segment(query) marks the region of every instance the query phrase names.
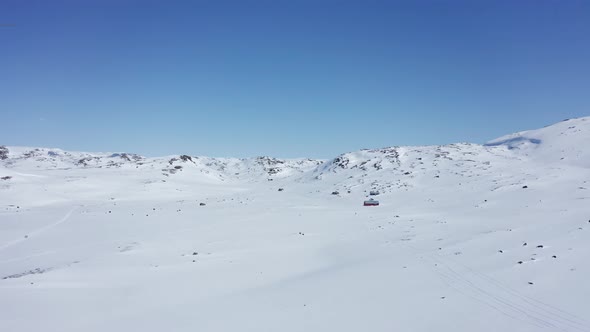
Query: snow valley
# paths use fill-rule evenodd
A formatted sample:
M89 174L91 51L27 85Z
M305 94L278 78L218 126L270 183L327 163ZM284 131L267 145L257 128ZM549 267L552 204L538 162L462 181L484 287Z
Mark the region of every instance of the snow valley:
M243 159L178 156L148 158L128 153L83 153L44 148L0 147L0 326L6 331L375 331L590 331L590 307L586 298L590 291L590 117L564 121L544 128L508 135L481 145L464 143L441 146L394 147L345 153L331 160L257 158ZM362 206L368 196L380 201L379 206Z

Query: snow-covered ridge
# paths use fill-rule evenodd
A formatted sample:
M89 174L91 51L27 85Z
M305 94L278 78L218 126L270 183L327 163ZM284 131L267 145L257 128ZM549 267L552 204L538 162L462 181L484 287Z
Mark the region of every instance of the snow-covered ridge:
M199 156L180 155L150 158L131 153L104 153L70 152L55 148L44 148L0 146L0 165L10 169L16 168L35 169L59 169L63 170L72 169L136 169L140 171L147 169L160 169L163 175L168 176L185 170L208 174L220 179L231 178L248 178L252 179L265 178L279 178L293 175L308 171L319 165L323 161L303 158L286 160L268 157L242 158L215 158Z
M352 177L364 174L387 172L406 175L428 173L455 163L467 162L485 164L494 158L500 157L509 160L530 160L544 164L560 162L583 167L590 167L590 150L586 145L590 140L590 117L566 120L541 129L525 131L504 136L482 145L465 143L436 146L392 147L351 152L342 154L328 161L309 159L280 159L269 157L239 158L217 158L185 155L150 158L130 153L104 153L70 152L54 148L8 147L0 146L0 165L6 168L55 169L86 168L122 168L142 170L149 169L159 169L165 177L184 171L201 173L217 179L258 180L269 180L294 176L300 176L304 179L321 179L334 174L348 174Z

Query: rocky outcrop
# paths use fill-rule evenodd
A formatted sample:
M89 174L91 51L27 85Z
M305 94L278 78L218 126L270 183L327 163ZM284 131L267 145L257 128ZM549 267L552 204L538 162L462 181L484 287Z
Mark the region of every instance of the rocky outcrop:
M9 149L4 146L0 146L0 160L4 160L8 158Z

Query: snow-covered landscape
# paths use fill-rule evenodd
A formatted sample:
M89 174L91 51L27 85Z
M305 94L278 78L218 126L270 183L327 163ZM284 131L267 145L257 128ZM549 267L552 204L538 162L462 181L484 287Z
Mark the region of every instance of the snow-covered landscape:
M484 145L465 143L436 146L401 146L345 153L330 160L257 158L239 159L179 155L155 158L126 153L80 153L51 148L0 146L0 331L468 331L590 331L590 137L590 116L498 138ZM362 202L373 197L380 205L365 207Z

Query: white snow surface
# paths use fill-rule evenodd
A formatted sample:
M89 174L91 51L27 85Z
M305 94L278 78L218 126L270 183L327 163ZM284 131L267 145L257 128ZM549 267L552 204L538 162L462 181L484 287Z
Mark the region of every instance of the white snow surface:
M178 156L147 158L133 154L68 152L55 148L0 147L0 331L473 331L590 331L590 147L590 117L568 120L545 128L505 136L482 145L464 143L441 146L395 147L346 153L328 161L306 159L282 160L266 157L243 159ZM377 208L361 206L371 190L379 191Z

